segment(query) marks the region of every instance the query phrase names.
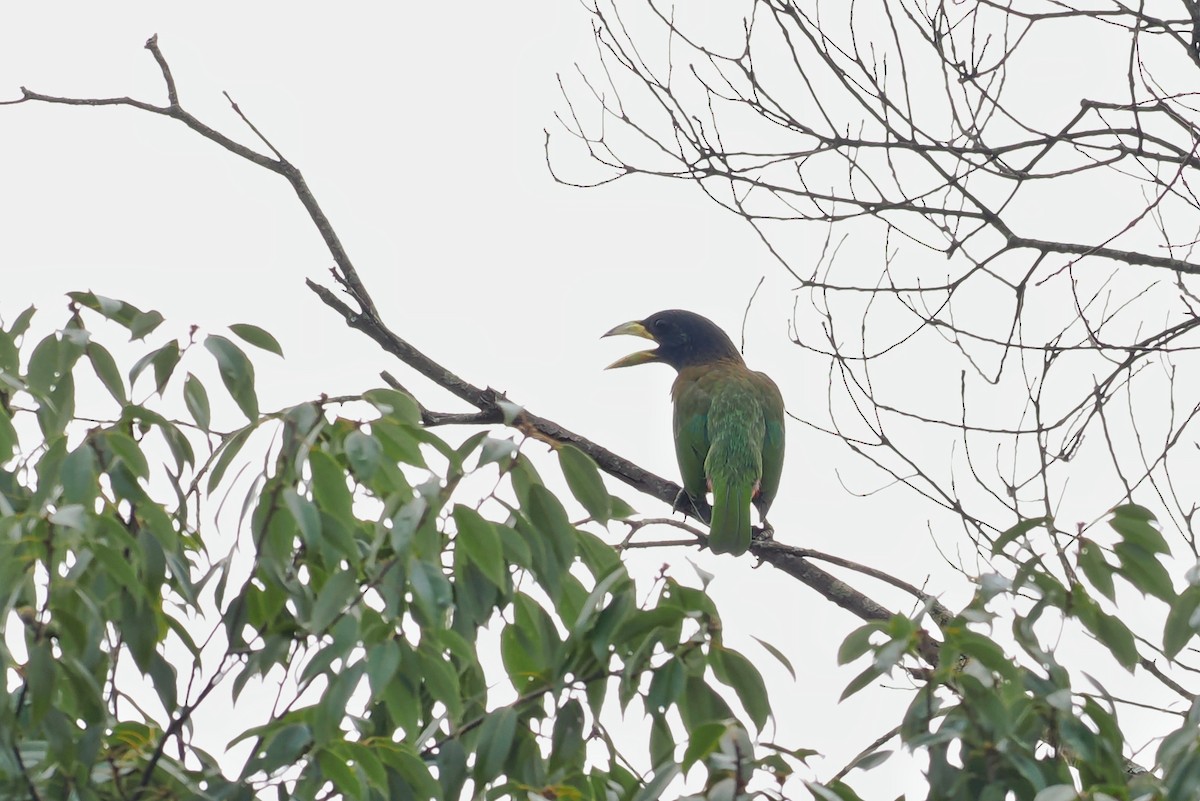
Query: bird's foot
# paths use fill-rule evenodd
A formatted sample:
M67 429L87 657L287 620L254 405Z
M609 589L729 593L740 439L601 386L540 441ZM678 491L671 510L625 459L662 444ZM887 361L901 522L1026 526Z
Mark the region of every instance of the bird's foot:
M774 542L774 529L768 521L763 521L762 527L752 528L752 539L756 542L760 543L765 542Z
M675 498L672 504L672 511L694 516L702 520L707 519L703 513L701 507L691 495L685 489L680 489Z

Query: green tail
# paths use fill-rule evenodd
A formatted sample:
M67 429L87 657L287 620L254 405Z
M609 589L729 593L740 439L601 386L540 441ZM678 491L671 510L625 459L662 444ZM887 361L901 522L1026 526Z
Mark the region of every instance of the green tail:
M749 549L751 542L750 508L753 489L751 485L739 486L722 483L714 479L712 488L713 498L709 545L710 549L717 554L728 553L738 557Z

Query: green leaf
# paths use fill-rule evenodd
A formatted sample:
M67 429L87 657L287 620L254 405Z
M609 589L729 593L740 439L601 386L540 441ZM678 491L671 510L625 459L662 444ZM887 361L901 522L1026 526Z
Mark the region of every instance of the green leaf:
M63 433L74 416L74 381L72 373L68 371L59 378L51 391L40 399L37 414L38 423L45 437L49 439L55 435Z
M933 721L941 709L943 701L934 691L935 684L930 683L923 686L914 696L902 719L899 730L902 741L915 749L917 745L914 740L927 734Z
M161 347L145 355L135 363L129 374L130 387L134 386L138 378L147 366L152 366L154 371L156 392L161 396L174 370L180 359L181 353L177 340L171 340Z
M1176 596L1171 579L1166 569L1152 553L1129 541L1124 541L1115 545L1113 549L1120 563L1120 572L1134 587L1144 594L1149 593L1169 604L1173 602Z
M715 721L726 721L735 717L728 704L708 683L705 679L699 676L689 676L685 690L678 702L677 708L686 729L690 732L703 724Z
M214 489L218 485L231 464L254 431L253 426L248 426L229 435L223 439L216 452L216 460L211 470L206 486L207 492L212 493Z
M859 770L868 771L876 767L884 762L894 754L893 750L885 749L871 752L860 757L853 762L853 767Z
M70 505L62 505L49 515L48 519L51 524L79 531L86 531L88 527L88 516L81 504L72 504Z
M845 665L856 660L868 652L872 647L869 639L871 634L882 631L884 626L880 623L872 622L859 627L847 635L839 649L837 659L838 665Z
M13 335L0 329L0 373L8 373L11 377L19 374L20 356Z
M304 666L299 677L300 684L306 684L316 677L330 672L334 660L345 659L355 642L345 641L337 635L343 630L342 623L348 619L343 617L338 620L332 631L332 640L317 652ZM278 616L278 610L268 601L266 593L257 593L247 596L251 603L250 620L260 626ZM354 621L350 620L348 626L353 635Z
M789 673L792 679L795 680L797 676L793 666L789 659L777 648L770 643L755 636L753 638L777 660L782 664Z
M246 764L247 771L252 767L270 773L286 765L294 764L312 743L312 733L308 725L294 723L282 727L269 737L263 756L255 762Z
M740 701L758 730L762 730L771 714L771 710L765 684L760 673L748 659L739 652L725 648L713 648L710 654L710 663L718 680L734 689Z
M608 634L616 624L615 620L606 622L605 628L598 632L593 626L594 621L598 625L603 618L604 612L615 607L620 607L619 614L624 614L620 599L629 592L629 577L627 571L619 567L614 567L611 572L597 583L588 594L580 607L578 615L570 628L570 636L576 638L586 636L590 640L594 652L600 657L605 653L608 645ZM614 601L605 607L604 602L611 592Z
M61 477L64 493L64 501L69 504L90 504L96 496L99 488L97 482L96 459L90 442L86 440L63 460L61 468Z
M385 417L371 423L372 434L379 440L384 452L391 461L413 465L422 468L427 468L426 460L420 448L421 439L434 439L433 435L403 423L398 423Z
M554 719L551 740L550 760L552 765L576 766L577 762L584 752L583 728L585 723L583 707L577 699L571 698L558 709Z
M101 382L118 403L123 404L127 403L128 398L120 372L110 352L97 343L93 342L87 345L85 349L94 371Z
M657 766L652 779L643 786L634 797L632 801L658 801L663 795L668 785L679 775L680 769L679 764L668 763Z
M1033 801L1074 801L1079 798L1078 792L1073 784L1057 784L1055 785L1047 786L1038 791L1034 797Z
M137 667L144 674L149 672L151 658L155 654L160 629L157 623L158 615L143 603L144 594L140 593L137 599L127 595L121 598L121 612L117 622L122 636ZM112 578L128 587L140 589L135 571L114 548L105 545L97 547L94 551L99 561L112 573Z
M255 325L245 323L229 325L230 330L237 336L248 343L282 357L284 353L275 337L265 330Z
M1122 517L1132 521L1141 522L1150 522L1156 519L1153 513L1144 507L1136 504L1127 504L1112 508L1111 513L1115 516Z
M832 782L827 785L823 785L805 780L804 784L817 801L862 801L860 797L846 785L839 781ZM981 796L973 801L999 801L1002 795L995 799ZM903 797L896 801L902 801Z
M452 513L457 530L455 540L456 548L462 548L464 553L496 587L503 590L507 584L507 566L504 558L501 540L493 524L471 508L460 504L456 505Z
M873 664L858 675L848 684L839 697L839 702L844 700L852 696L870 684L883 673Z
M104 701L104 694L96 678L83 665L78 659L66 655L54 661L63 668L63 674L71 686L71 692L62 694L74 700L78 717L88 724L97 725L107 717L107 711Z
M138 308L124 301L113 299L90 292L76 292L67 292L68 297L83 307L96 311L105 317L127 327L136 316L142 313Z
M474 775L475 781L480 784L485 784L498 776L503 769L513 746L518 722L518 713L510 707L502 707L489 714L480 727L479 745L476 756Z
M121 460L134 476L141 478L149 478L149 467L145 456L136 442L130 437L122 432L109 429L104 435L104 440L116 456Z
M347 435L343 443L343 448L352 469L359 480L365 482L375 475L379 468L383 450L378 440L374 437L357 429Z
M164 709L173 710L177 708L178 699L177 694L177 675L174 666L170 663L160 654L156 652L151 655L147 672L153 682L156 693L163 705Z
M591 458L573 445L565 444L557 448L560 465L569 488L574 496L596 521L603 523L609 519L611 507L610 498L598 469Z
M1074 613L1083 624L1102 644L1106 646L1122 666L1131 671L1137 665L1139 658L1133 634L1121 620L1104 612L1093 600L1077 592L1074 601Z
M1193 751L1171 766L1170 774L1166 779L1166 793L1165 798L1171 801L1191 801L1195 796L1197 786L1200 786L1200 754ZM1139 801L1145 796L1140 796Z
M340 797L362 798L362 790L355 770L349 766L344 758L334 753L329 748L324 748L317 752L317 760L324 777L332 782Z
M480 448L480 453L476 469L492 463L498 463L505 466L517 453L517 446L511 438L503 438L487 437L483 442Z
M1166 620L1163 637L1163 649L1168 658L1174 659L1197 632L1192 622L1200 605L1200 587L1190 585L1173 603Z
M957 632L954 637L954 644L961 652L977 659L986 667L1012 680L1017 679L1017 669L1013 661L1007 657L1002 648L986 636L969 630L964 629Z
M411 788L411 794L407 798L439 800L440 786L433 778L424 759L413 752L410 746L402 743L395 747L384 750L379 754L384 761L394 766L402 778L400 787Z
M38 398L42 398L49 394L57 382L61 374L60 369L60 343L58 337L54 334L50 334L41 340L34 349L29 361L26 377L30 391Z
M134 316L129 324L130 336L131 341L141 340L156 329L164 320L164 316L154 309L146 312L142 312Z
M445 611L450 607L453 601L453 588L440 568L423 560L413 558L409 567L410 584L417 606L424 611L427 618L426 623L440 628Z
M726 723L720 722L709 722L701 725L689 732L689 741L681 764L683 771L687 771L698 761L705 758L714 752L717 748L728 727Z
M349 527L354 521L352 496L346 484L346 475L335 459L324 450L313 450L309 455L309 464L312 475L312 489L315 501L320 510Z
M89 292L72 292L67 295L80 305L98 312L103 316L127 328L131 335L131 341L142 339L158 327L163 321L163 316L155 310L143 312L135 306L124 301L109 298Z
M308 625L309 630L315 634L322 634L346 608L348 603L354 598L358 591L357 579L353 571L343 570L333 574L318 593Z
M514 688L520 694L530 689L539 679L544 667L537 658L529 642L529 636L516 625L506 625L501 634L501 654L505 669Z
M227 338L217 335L209 335L204 342L204 347L213 354L217 362L221 378L230 394L241 410L251 422L257 421L259 414L258 400L255 391L253 366L242 350Z
M1169 554L1170 550L1166 540L1154 525L1155 521L1153 514L1143 507L1130 504L1117 507L1112 510L1113 518L1108 522L1112 528L1122 535L1125 541L1133 544L1153 554L1159 553Z
M388 775L380 759L375 755L373 746L365 745L360 742L346 742L339 744L339 749L347 753L361 771L366 776L369 787L385 794L388 789ZM363 788L365 797L366 788Z
M373 645L368 649L366 660L367 664L366 671L373 698L379 698L387 688L388 683L393 679L400 665L402 655L401 648L395 640L389 638Z
M18 442L17 434L12 424L9 412L0 404L0 465L8 461L15 453Z
M1080 538L1077 563L1090 583L1100 592L1111 601L1115 601L1115 589L1112 576L1115 569L1105 558L1099 545L1089 540Z
M410 394L393 389L380 388L370 390L363 394L364 399L373 404L383 415L414 426L419 426L421 422L421 416L420 407Z
M31 321L37 310L36 307L31 305L21 312L13 322L7 333L14 339L23 335L26 331Z
M555 495L543 486L536 485L529 488L529 497L524 509L537 530L535 535L536 539L530 541L535 571L548 595L557 603L564 572L576 556L577 546L576 530L571 524L562 505Z
M683 691L686 679L684 664L677 658L672 658L655 670L649 687L646 693L645 702L647 709L654 713L664 712L676 703Z
M460 797L461 791L467 777L466 754L458 739L450 739L441 743L438 749L436 759L438 781L442 790L442 798L452 801Z
M650 715L649 757L653 764L659 764L672 760L676 747L675 739L665 715L656 713Z
M347 705L361 681L364 665L359 661L332 675L326 692L312 714L312 724L315 743L324 744L342 737L340 726L347 713ZM286 650L281 650L280 661L286 661Z
M56 668L56 660L52 654L50 640L47 638L33 644L30 648L24 674L31 706L30 713L32 721L36 723L41 721L48 711L54 698L58 675Z
M533 488L539 486L544 486L544 482L528 457L518 452L509 470L509 475L512 485L521 505L525 506L529 503Z
M199 428L205 431L210 430L211 414L209 399L205 388L199 379L192 373L188 373L184 386L184 398L187 409Z
M638 513L630 504L620 497L614 496L610 496L611 507L610 514L611 519L626 520Z
M520 693L524 693L532 687L550 680L550 674L553 669L560 667L561 642L554 621L540 604L527 595L519 592L513 596L513 622L505 627L501 634L501 656L513 686Z
M423 646L418 653L421 669L421 677L425 687L431 697L445 705L447 714L453 727L458 725L463 711L463 695L455 668L439 653L432 653Z
M429 508L427 500L423 497L416 497L403 504L393 517L389 540L392 547L398 554L407 554L411 548L415 534L425 521Z
M283 496L285 505L297 524L303 540L308 547L315 547L320 543L321 529L320 513L314 504L307 498L298 494L294 489L288 487L283 490Z
M1049 517L1042 517L1023 520L1001 533L993 543L992 548L992 554L1000 554L1007 545L1036 527L1047 525L1050 521Z

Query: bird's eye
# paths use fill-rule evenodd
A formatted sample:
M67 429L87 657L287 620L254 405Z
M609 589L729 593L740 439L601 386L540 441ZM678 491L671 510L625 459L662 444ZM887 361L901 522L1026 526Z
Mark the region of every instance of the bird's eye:
M667 325L666 321L662 319L657 319L651 326L657 331L662 331L666 329Z

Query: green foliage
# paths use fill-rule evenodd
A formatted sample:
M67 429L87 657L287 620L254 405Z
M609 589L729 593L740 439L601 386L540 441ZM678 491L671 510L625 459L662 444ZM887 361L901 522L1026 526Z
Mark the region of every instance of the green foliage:
M381 387L349 400L304 402L263 413L250 354L221 334L169 338L151 345L99 343L84 323L94 313L124 328L136 344L163 326L162 315L89 293L73 293L74 309L61 329L39 339L31 336L32 308L0 331L0 663L9 680L0 709L0 797L215 799L397 799L524 798L644 801L692 790L689 799L791 798L782 789L803 786L814 799L857 800L851 771L870 771L895 753L881 746L861 753L836 780L787 783L814 753L754 740L785 708L772 705L756 658L728 646L703 573L699 589L668 575L640 591L602 527L634 513L608 490L595 464L575 446L557 448L560 496L503 428L450 437L423 426L419 405L405 393ZM1092 639L1115 667L1140 672L1147 658L1172 660L1189 651L1200 631L1200 570L1172 576L1167 543L1148 509L1128 504L1112 511L1107 545L1079 536L1048 560L1033 539L1061 535L1048 517L1019 522L992 540L992 555L1011 564L1010 574L980 576L972 603L930 634L929 606L857 627L838 649L849 698L889 677L911 679L914 695L897 729L904 747L927 755L930 799L1193 799L1200 780L1200 703L1159 744L1151 773L1132 774L1115 702L1094 679L1059 662L1051 638L1068 625ZM193 712L226 692L240 711L266 689L279 699L268 713L231 716L232 741L251 751L242 765L222 764L193 744ZM1162 614L1161 637L1138 639L1115 605L1130 594L1148 599ZM267 331L242 323L229 330L258 357L283 351ZM77 411L77 387L90 385L109 411ZM618 716L644 722L636 738L609 734ZM765 652L796 676L784 653L760 640ZM220 430L234 408L239 428Z
M1075 622L1097 642L1116 665L1132 672L1143 662L1138 641L1122 619L1104 607L1122 591L1130 590L1168 602L1161 652L1173 659L1200 630L1200 594L1194 584L1178 595L1163 560L1170 552L1152 514L1142 506L1126 505L1113 509L1109 524L1117 538L1109 550L1118 557L1114 565L1095 541L1078 538L1075 568L1064 582L1022 537L1042 526L1053 532L1053 521L1041 517L1014 526L994 540L994 554L1007 554L1018 567L1012 577L982 576L970 605L941 628L942 641L935 670L926 671L899 728L900 739L911 750L928 754L929 799L980 799L1038 801L1061 799L1193 799L1200 790L1200 704L1193 704L1182 726L1166 737L1149 772L1128 761L1115 702L1090 674L1102 669L1091 663L1088 674L1067 669L1047 642L1067 623ZM924 610L914 620L902 617L862 626L845 638L838 656L843 665L870 655L873 662L847 687L846 696L895 671L900 656L916 656L925 634L917 627ZM996 605L1019 610L1010 619L1015 654L993 639L992 627L999 622ZM845 785L814 786L810 787L818 798L847 798Z
M250 799L276 785L285 798L414 799L499 798L654 799L684 772L703 764L706 786L732 797L761 769L786 777L797 758L779 750L761 758L730 704L736 701L757 730L772 714L763 679L749 658L722 644L720 618L705 592L665 577L646 601L615 550L593 531L579 527L514 442L483 431L456 442L423 427L417 403L394 389L373 389L352 402L310 402L262 413L251 358L228 336L170 338L139 355L127 373L83 324L93 312L125 328L136 343L160 328L162 315L90 293L71 293L75 308L64 328L34 343L27 335L32 309L0 335L0 643L0 666L12 680L0 708L0 796L95 799ZM232 744L249 743L250 757L232 772L192 744L192 713L219 687L238 705L265 686L280 700L260 718L237 714ZM595 466L579 449L559 450L562 479L592 522L629 515L628 505L610 496ZM77 373L84 369L119 409L107 419L74 411ZM614 713L648 715L648 742L617 744L605 728ZM229 328L238 339L276 355L283 351L267 331L242 323ZM223 433L212 426L232 403L246 424ZM638 778L627 765L651 753L654 770ZM153 391L142 405L130 400L148 394L138 381L152 374Z

